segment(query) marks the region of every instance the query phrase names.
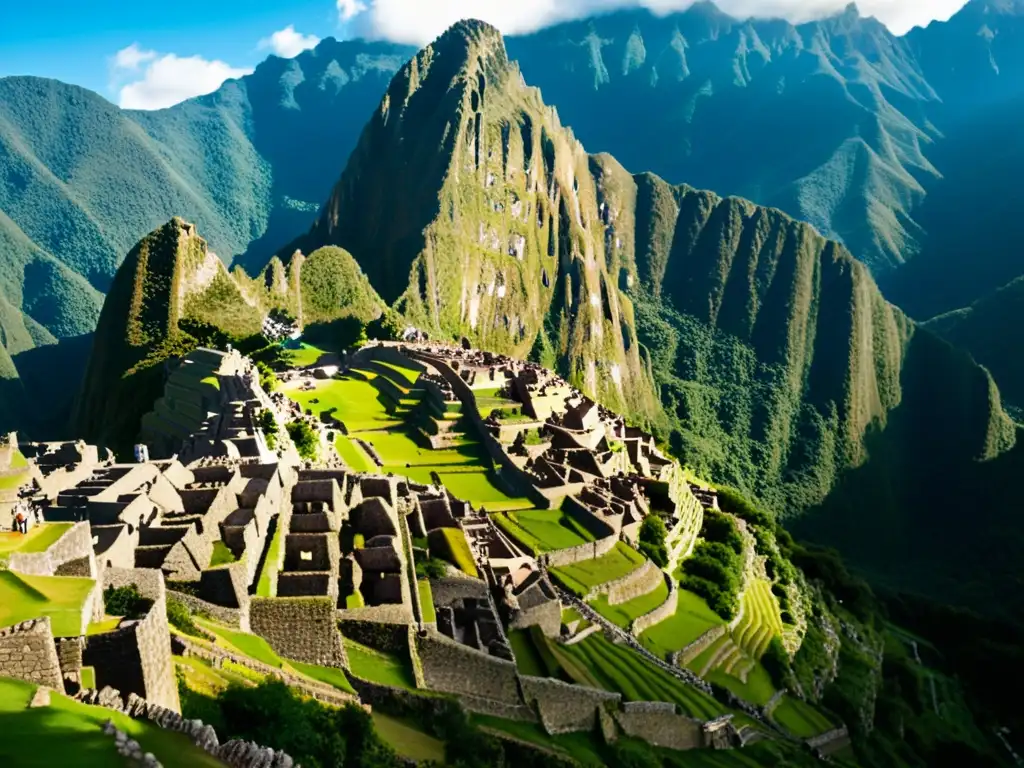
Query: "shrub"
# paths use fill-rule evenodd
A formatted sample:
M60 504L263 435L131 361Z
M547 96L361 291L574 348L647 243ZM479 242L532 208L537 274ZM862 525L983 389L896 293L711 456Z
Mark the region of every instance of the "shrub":
M745 520L755 526L761 527L773 532L776 528L776 522L773 516L755 506L736 488L726 486L717 488L720 507L725 511Z
M260 386L267 392L273 392L277 387L277 379L273 371L269 365L261 360L256 363Z
M439 579L444 578L447 573L447 566L445 562L436 558L429 558L416 563L416 574L418 578Z
M257 425L267 436L278 433L278 427L277 422L272 411L268 409L262 409L256 419Z
M307 460L317 460L319 445L319 437L316 431L305 420L296 420L289 423L286 428L289 435L295 445L300 457Z
M718 615L727 620L731 619L738 609L738 595L742 580L743 559L741 555L731 545L716 541L700 541L696 547L692 556L684 561L681 585L705 598L709 605Z
M762 663L772 680L774 686L781 689L786 686L791 673L791 664L789 656L780 638L776 636L771 639L762 659Z
M191 611L187 605L175 597L168 595L167 600L167 618L170 625L187 634L195 636L202 636L202 632L192 619Z
M120 616L131 619L142 618L153 605L153 601L142 596L135 583L120 587L108 587L104 592L105 611L112 616Z
M701 533L701 537L706 541L726 544L737 553L743 553L743 540L735 523L728 515L710 509L705 511Z
M665 524L659 516L653 514L647 516L642 523L639 534L639 551L657 565L663 568L668 564L668 553L666 544L667 532Z

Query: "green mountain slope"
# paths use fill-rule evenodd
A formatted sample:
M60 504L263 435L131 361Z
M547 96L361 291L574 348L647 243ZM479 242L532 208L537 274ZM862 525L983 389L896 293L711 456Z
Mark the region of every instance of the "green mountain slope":
M139 431L140 420L163 390L166 364L200 346L226 342L259 347L263 320L272 309L303 316L308 324L325 323L352 315L366 324L380 315L384 306L349 254L338 248L324 248L306 258L297 253L286 267L275 258L258 277L250 278L238 267L231 274L192 225L177 217L145 237L132 249L117 272L100 316L83 385L76 404L76 434L121 450L130 445Z
M628 167L650 169L665 178L775 206L845 243L858 257L879 271L892 268L917 253L921 233L911 214L924 195L923 182L938 176L926 153L937 133L924 116L938 100L906 44L873 19L861 18L853 6L837 16L796 26L777 20L737 20L703 1L680 13L656 16L648 11L629 11L563 24L529 36L509 38L510 55L521 62L527 79L538 86L589 148L613 153Z
M621 244L608 234L606 224L616 213L605 200L606 188L630 177L612 159L590 157L508 60L500 33L484 24L465 21L419 53L394 79L316 225L300 243L306 251L324 244L339 244L355 256L380 294L421 327L450 338L468 337L478 346L525 357L534 349L585 390L649 424L661 414L636 338L630 301L621 291L626 270Z
M935 506L917 503L935 486L930 467L964 477L997 476L1020 461L1017 434L989 374L965 355L919 327L883 298L867 268L843 247L777 210L668 183L651 174L632 176L608 155L588 156L508 61L496 31L478 22L463 22L444 35L397 75L315 227L298 245L306 249L333 242L350 251L386 301L393 302L409 319L443 338L467 337L484 348L550 360L587 392L650 423L694 469L742 488L781 515L826 519L842 509L849 540L818 530L818 536L856 554L855 563L884 581L934 594L953 542L976 568L988 537L1006 521L1002 511L972 534L938 535L897 565L870 548L881 524L899 529L892 546L907 546L915 530L972 502L974 490L958 485ZM651 401L649 369L666 413L643 409ZM946 600L968 602L976 587L942 591ZM1005 586L981 578L993 597L990 606L1004 596ZM868 471L874 482L870 489L848 481ZM854 535L847 529L860 520L873 522ZM1010 567L1010 561L993 557L993 571Z
M927 322L925 327L942 336L952 343L970 352L975 359L991 371L1006 399L1018 409L1024 406L1024 364L1020 352L1024 346L1024 276L966 308L941 315Z
M46 378L37 364L48 356L28 354L30 349L93 332L103 297L122 258L142 236L177 214L197 223L215 252L229 263L236 255L261 268L274 249L308 227L355 143L358 133L392 75L412 51L390 44L328 41L290 61L271 57L250 76L226 83L216 93L156 112L124 112L90 91L41 78L17 77L0 79L0 300L10 308L0 314L0 341L15 367L5 366L4 378L19 374L34 381ZM69 354L66 381L76 381L80 373ZM24 419L2 419L0 426L26 425Z

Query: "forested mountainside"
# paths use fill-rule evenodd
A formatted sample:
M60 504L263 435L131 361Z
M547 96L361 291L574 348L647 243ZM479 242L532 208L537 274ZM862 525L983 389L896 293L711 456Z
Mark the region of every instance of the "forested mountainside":
M329 40L291 60L270 57L251 76L225 83L217 92L156 112L124 111L88 90L50 80L27 77L0 78L0 347L0 387L13 395L24 387L13 379L19 371L34 384L54 356L32 349L92 332L118 264L141 237L178 214L198 224L215 252L229 265L235 256L264 266L273 250L307 227L333 184L364 124L394 72L413 52L391 44ZM66 353L67 381L75 381L81 370ZM71 341L72 350L89 345Z
M851 7L839 15L801 26L769 20L737 21L706 2L661 18L642 11L615 13L508 39L510 55L591 152L608 150L630 169L647 169L670 181L745 197L811 223L872 267L885 295L919 320L969 305L1023 273L1012 190L1021 165L1014 138L1024 123L1024 5L1018 0L973 0L952 19L898 38ZM276 249L309 228L392 76L415 50L386 43L327 39L292 60L271 57L250 76L225 83L219 91L158 112L122 111L86 90L36 78L0 79L0 327L2 387L14 394L25 386L12 380L18 371L34 391L48 382L40 372L55 358L63 359L72 380L115 267L137 240L176 214L196 223L220 257L257 273ZM76 337L55 354L43 346ZM61 392L53 391L54 411L60 411Z

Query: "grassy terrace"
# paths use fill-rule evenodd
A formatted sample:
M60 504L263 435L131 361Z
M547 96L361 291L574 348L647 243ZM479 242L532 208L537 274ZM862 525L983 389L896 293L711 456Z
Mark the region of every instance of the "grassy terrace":
M602 557L563 567L554 568L550 570L565 587L579 596L584 596L595 586L617 579L630 573L640 567L644 561L644 557L638 552L622 542L618 542L613 550Z
M574 547L594 540L593 536L572 517L560 509L550 510L529 509L498 514L493 519L497 525L531 548L535 554Z
M305 368L315 365L327 352L319 347L302 342L290 342L283 345L286 353L288 363L291 367L298 368Z
M436 613L433 601L431 586L428 579L421 579L417 581L422 613L422 621L426 623L436 622Z
M283 544L283 529L280 518L276 518L274 523L275 527L274 533L268 547L257 584L257 597L271 597L271 589L273 580L276 574L281 548Z
M285 392L305 410L318 414L329 413L345 425L349 435L339 435L335 442L336 449L346 464L359 471L376 471L406 476L417 482L431 484L435 473L457 497L492 510L520 509L532 506L529 500L511 496L504 491L491 468L491 463L482 447L474 440L464 434L462 444L449 448L433 450L416 428L416 406L421 402L422 392L415 387L420 373L413 368L377 361L340 378L315 382L312 390L306 391L293 386ZM356 436L373 446L383 463L380 469L353 440Z
M714 718L724 713L724 707L702 692L666 674L627 647L612 644L599 632L572 646L565 646L558 650L563 654L575 660L600 687L610 691L621 693L626 701L659 701L676 703L688 714L705 720ZM582 684L590 684L582 680L577 680Z
M0 491L9 491L17 489L27 479L25 470L28 468L28 463L24 456L19 450L15 449L11 454L9 470L15 471L13 474L0 477ZM17 470L23 470L18 473Z
M50 707L30 709L28 705L35 690L34 685L0 677L0 720L3 724L3 736L0 740L0 765L38 767L60 765L73 765L77 768L104 768L108 766L125 764L117 755L113 739L101 732L101 725L109 718L120 729L139 742L144 751L152 752L166 768L222 768L223 764L208 755L183 735L164 730L155 725L105 708L83 705L57 693L52 694Z
M73 525L72 523L50 523L34 526L27 534L11 533L0 533L0 555L12 553L35 553L44 552L64 535Z
M374 709L372 716L374 726L378 734L401 756L420 762L432 762L440 765L444 763L444 743L426 733L412 722L392 717Z
M610 621L623 629L627 629L633 620L650 612L662 604L668 597L669 591L667 585L663 580L655 590L626 602L618 605L609 605L607 596L603 595L590 603L595 610Z
M344 638L344 645L352 673L358 677L368 681L412 691L416 687L410 660L367 647L348 638Z
M651 628L642 634L639 639L645 648L661 658L667 658L669 654L684 648L712 628L722 624L722 620L707 604L704 598L681 588L678 593L677 609L674 615Z
M475 578L479 575L466 537L461 528L439 528L430 532L428 539L431 553L447 561L468 575Z
M779 703L772 712L771 719L794 736L804 739L812 737L828 731L834 727L833 723L815 708L802 700L787 695Z
M83 604L96 583L92 579L67 577L18 575L4 570L0 575L0 626L4 627L30 619L46 616L50 617L53 634L57 636L76 636L81 633L82 625L81 614Z

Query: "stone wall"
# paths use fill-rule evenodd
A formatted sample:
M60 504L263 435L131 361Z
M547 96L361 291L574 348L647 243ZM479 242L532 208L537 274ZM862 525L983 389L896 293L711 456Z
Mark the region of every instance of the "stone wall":
M7 677L47 686L61 692L64 691L63 681L59 659L51 629L49 616L39 619L26 621L8 628L0 629L0 676Z
M636 702L624 704L621 711L615 713L615 720L627 735L642 739L653 745L679 750L695 749L703 746L703 724L686 716L676 714L674 705L655 702Z
M598 709L609 705L616 706L622 701L620 694L567 683L554 679L521 675L520 680L523 696L527 703L535 709L546 732L552 734L579 731L593 731L598 723Z
M250 623L252 632L266 639L275 652L284 657L307 663L331 667L348 668L348 662L337 626L335 600L328 597L303 597L299 598L252 598L250 605Z
M415 642L427 687L434 690L458 695L468 693L505 705L517 706L523 704L519 691L515 664L461 644L446 637L437 631L428 629L417 635Z
M91 529L88 522L84 521L74 525L45 551L38 553L12 553L9 558L9 570L28 575L45 576L55 575L62 566L66 566L61 575L97 578L97 568L93 550ZM73 572L68 572L67 567L72 567Z
M664 577L663 573L651 560L646 560L640 567L620 578L599 585L593 588L586 599L591 601L602 594L606 594L610 605L622 604L652 591L660 584Z
M509 624L509 629L522 629L532 626L539 626L544 634L549 637L556 637L560 634L561 626L561 604L557 599L545 602L532 608L515 612Z
M720 625L709 630L688 645L682 649L672 654L670 661L674 666L684 667L691 661L698 656L707 648L721 637L726 634L728 628L724 625Z
M80 684L84 641L83 637L60 638L55 642L61 673L65 680Z
M619 536L621 527L621 520L614 525L594 514L588 507L573 496L569 496L563 503L563 511L572 517L593 536L597 539L613 536Z
M87 637L83 653L83 664L95 667L98 686L109 684L122 691L134 693L171 710L179 711L180 707L170 645L170 635L166 612L166 592L162 573L158 570L109 568L104 571L103 589L135 584L143 596L154 603L145 617L139 621L122 622L122 626L113 632ZM102 681L119 680L123 679L128 683L120 685Z
M635 619L631 624L630 631L635 637L639 637L643 632L674 615L677 607L679 594L677 585L674 579L667 575L662 575L668 585L669 593L666 601L648 613Z
M250 632L249 624L248 605L247 601L244 609L228 608L208 602L198 597L187 593L169 589L168 595L178 600L186 605L194 612L208 615L215 620L228 626L238 628L244 632Z
M613 549L618 541L618 536L610 535L595 541L542 555L539 560L549 568L567 566L575 563L593 559L605 555Z
M199 589L200 598L205 602L231 609L236 609L243 612L247 611L249 599L248 588L248 565L244 562L240 561L231 564L203 571L200 576Z

